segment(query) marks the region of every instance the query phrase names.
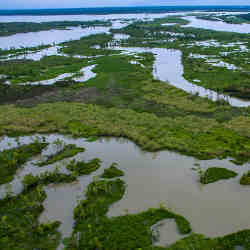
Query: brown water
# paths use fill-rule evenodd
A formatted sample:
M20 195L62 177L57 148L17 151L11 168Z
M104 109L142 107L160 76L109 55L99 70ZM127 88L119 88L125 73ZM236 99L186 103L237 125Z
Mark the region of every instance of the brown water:
M83 139L75 139L58 135L50 135L46 137L49 142L53 142L58 138L62 139L67 143L73 143L79 146L84 146L87 150L83 153L81 153L74 157L75 159L88 160L97 157L102 160L102 168L96 172L89 176L82 176L76 183L64 185L52 185L45 188L48 197L44 203L45 210L40 219L41 221L58 220L62 222L60 229L64 236L68 236L72 233L73 219L73 210L76 205L78 200L83 198L88 185L92 181L93 177L101 174L104 168L109 166L113 162L117 162L120 168L125 171L124 179L127 184L127 190L123 199L112 206L109 211L108 216L118 216L127 213L136 213L163 204L175 212L187 218L191 223L194 232L205 234L207 236L220 236L238 231L239 230L250 228L250 217L249 188L241 186L239 182L240 175L250 169L250 163L243 166L235 166L228 160L219 160L199 161L202 169L213 166L219 166L234 170L240 174L237 178L218 182L204 186L199 185L197 172L191 170L197 162L194 158L167 151L163 151L156 153L150 153L141 151L134 143L124 139L109 138L90 143ZM164 245L172 243L181 237L177 232L175 223L167 220L160 228L160 245ZM17 193L21 191L21 186L20 181L24 175L30 172L36 174L47 169L51 170L59 163L43 168L38 168L28 163L18 174L12 184L14 189ZM15 146L15 141L5 136L0 142L0 150L5 148ZM30 137L22 137L20 143L26 143L31 141ZM53 146L43 154L53 152ZM68 160L64 160L64 164L61 164L64 172L64 167ZM0 189L4 192L4 184ZM7 144L12 141L11 146Z

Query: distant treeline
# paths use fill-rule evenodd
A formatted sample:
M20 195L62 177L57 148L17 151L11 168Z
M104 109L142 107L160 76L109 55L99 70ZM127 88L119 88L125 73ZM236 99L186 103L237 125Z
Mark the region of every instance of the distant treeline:
M54 9L40 9L6 10L0 10L0 15L4 16L9 15L34 15L32 16L39 15L71 15L92 14L96 15L113 14L140 13L160 13L186 11L231 11L229 12L236 11L250 11L250 6L142 6L136 7L113 7L91 8L76 8Z
M56 29L66 29L67 27L80 26L86 27L99 26L111 26L111 22L107 21L101 21L95 20L97 21L66 21L46 22L37 23L29 22L18 22L0 23L0 36L5 36L12 35L18 33L36 32L41 31Z
M237 16L239 17L246 20L246 21L250 21L250 14L249 13L247 14L241 14Z

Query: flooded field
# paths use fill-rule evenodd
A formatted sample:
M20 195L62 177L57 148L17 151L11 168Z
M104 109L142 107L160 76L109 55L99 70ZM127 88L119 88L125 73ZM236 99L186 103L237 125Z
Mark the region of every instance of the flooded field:
M88 160L98 156L102 161L102 168L90 176L80 177L76 183L61 185L51 185L45 188L47 194L47 198L44 203L46 209L40 219L41 221L54 220L58 220L62 222L60 229L64 236L68 236L71 234L73 225L73 209L77 205L77 201L83 199L87 186L91 181L94 176L100 175L104 168L109 166L113 162L117 162L119 166L125 173L124 179L127 185L127 190L124 198L120 201L112 206L109 211L109 216L117 216L129 213L135 213L164 204L167 208L186 217L191 223L194 232L203 234L210 237L220 236L250 227L249 220L249 212L250 206L248 200L249 192L248 188L241 186L238 177L231 180L222 181L204 186L199 184L197 172L193 171L194 164L199 162L203 170L212 166L219 166L234 170L240 175L250 168L249 164L239 167L229 162L229 159L225 160L220 160L198 161L191 157L184 156L173 152L163 151L156 153L149 153L141 151L135 144L125 139L105 138L90 143L83 139L74 139L68 136L54 135L45 136L47 142L51 143L58 139L62 140L67 144L74 144L78 146L86 148L86 152L78 154L74 159L81 160ZM21 191L21 181L26 174L31 173L36 175L47 170L51 171L58 165L62 171L68 160L42 168L33 165L42 158L38 157L27 164L23 169L19 171L15 179L11 184L13 192L17 193ZM159 244L163 245L172 243L179 237L173 224L164 222L162 230L167 228L161 236ZM15 140L7 137L3 137L0 143L0 150L15 146ZM20 137L20 143L28 143L32 141L30 137ZM55 148L51 147L42 154L51 154ZM6 189L3 184L1 190L2 196Z
M0 22L27 21L27 22L112 20L112 27L69 27L65 30L52 30L17 34L0 38L0 49L19 48L46 45L50 46L38 50L1 55L0 64L16 63L20 65L27 62L27 69L18 68L17 78L10 76L5 68L0 76L2 96L13 92L13 100L7 97L0 114L0 153L39 141L49 143L45 148L28 159L12 176L12 180L0 183L0 201L5 201L9 197L17 197L25 191L24 179L31 174L37 177L47 173L58 173L70 176L74 181L49 182L36 191L41 195L43 189L47 198L41 201L45 210L39 210L38 225L45 225L45 232L50 222L61 221L58 230L62 235L58 249L63 249L62 239L69 237L80 237L77 219L97 204L90 203L90 209L87 204L91 199L96 187L90 193L90 187L107 180L101 177L103 171L114 163L125 173L120 178L125 184L126 189L114 198L109 198L106 223L124 219L128 215L141 215L145 211L153 212L152 208L165 208L179 216L160 220L148 229L153 235L150 245L167 247L192 234L181 232L177 219L183 216L190 223L193 233L200 234L211 239L250 229L250 217L249 188L240 182L242 175L250 171L249 154L249 99L239 99L217 89L212 90L205 88L198 74L191 78L186 77L186 59L199 74L202 66L206 69L200 74L208 74L216 68L241 74L248 74L248 65L238 63L249 54L249 47L245 37L239 42L223 42L211 38L194 41L196 37L193 33L181 44L182 39L186 39L184 28L189 27L250 34L250 24L237 25L197 19L192 13L177 13L190 24L184 25L175 13L151 14L49 16L0 16ZM207 169L213 167L236 171L237 176L205 185L201 184L201 177ZM165 29L158 33L147 30L142 35L136 25L130 30L123 29L137 21L149 21L167 16L174 18L170 20L158 20L160 29ZM101 159L101 167L89 174L81 175L75 170L69 170L68 166L77 162L88 162L96 158ZM72 156L58 160L51 164L39 165L60 151L62 147L70 144L82 150ZM99 34L100 43L95 42L95 36L85 43L84 39L77 43L80 38ZM234 79L235 83L247 86L248 82L237 75ZM88 221L90 229L94 221L99 225L99 217L95 215L93 220ZM0 161L12 163L7 152L7 159L0 155ZM79 63L78 67L68 71L66 67ZM42 65L42 58L55 55ZM97 195L95 199L105 201L106 197ZM27 90L27 97L18 101L18 96L24 95ZM234 242L237 250L244 249L240 244ZM227 57L242 52L239 58ZM34 76L42 76L32 80L27 72ZM54 84L58 81L63 81L62 86ZM202 54L196 47L202 48L205 52ZM29 206L32 208L38 206L38 202ZM100 241L95 239L96 250ZM73 43L61 44L69 40ZM148 22L146 26L156 25ZM177 41L179 47L172 45ZM31 135L16 137L20 134ZM224 56L223 61L218 55ZM76 245L81 241L77 238ZM13 133L15 137L8 137ZM80 211L78 215L75 209Z

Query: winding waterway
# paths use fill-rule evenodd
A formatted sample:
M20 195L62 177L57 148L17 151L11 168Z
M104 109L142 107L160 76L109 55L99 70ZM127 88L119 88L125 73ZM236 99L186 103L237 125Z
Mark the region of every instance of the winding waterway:
M221 99L225 100L233 106L240 107L246 107L250 105L250 101L246 101L220 94L214 91L210 90L189 82L183 76L183 67L181 57L181 51L158 48L151 49L145 48L121 48L129 53L151 52L155 54L154 75L155 78L166 82L191 94L197 94L202 97L206 97L214 101ZM44 31L32 33L18 34L6 37L0 37L0 48L35 46L43 44L56 44L73 39L74 40L84 36L88 36L92 34L105 33L109 33L110 27L94 27L88 28L74 27L67 30L56 30ZM151 19L168 15L172 15L177 13L170 13L166 14L154 14L150 15L142 14L136 14L126 15L127 19L123 23L120 19L125 18L125 15L88 16L83 15L79 16L51 16L47 17L42 16L41 19L34 18L41 21L46 21L81 20L112 20L112 28L118 29L127 26L133 19L140 20ZM185 25L195 27L198 23L200 28L205 28L229 31L250 32L250 24L242 26L234 24L232 25L226 23L201 20L191 16L186 16L185 19L189 20L191 24ZM45 55L58 54L56 46L35 53L31 53L23 57L37 60L41 59ZM7 17L6 20L4 16L1 21L19 20L21 18L27 22L32 17ZM126 39L129 37L118 33L114 38L118 42L122 39ZM58 76L61 80L69 75ZM54 79L49 80L54 83ZM120 48L112 48L115 49L122 49Z
M122 50L129 53L135 53L152 52L155 56L154 70L153 72L154 78L168 83L191 94L197 94L202 97L206 97L214 101L221 99L227 101L230 105L238 107L245 107L250 106L250 101L246 101L242 100L232 97L220 94L216 92L191 83L184 78L183 75L184 71L182 63L182 52L178 50L161 48L141 48L143 47L132 48L129 47L125 48L123 47L113 48L113 49Z

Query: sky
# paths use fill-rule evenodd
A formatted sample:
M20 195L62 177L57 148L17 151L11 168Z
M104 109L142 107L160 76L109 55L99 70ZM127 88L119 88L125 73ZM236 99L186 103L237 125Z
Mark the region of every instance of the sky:
M0 5L0 9L14 9L37 8L76 8L93 7L128 6L161 6L165 5L169 6L178 5L250 5L250 0L125 0L121 1L117 0L1 0L2 4Z

